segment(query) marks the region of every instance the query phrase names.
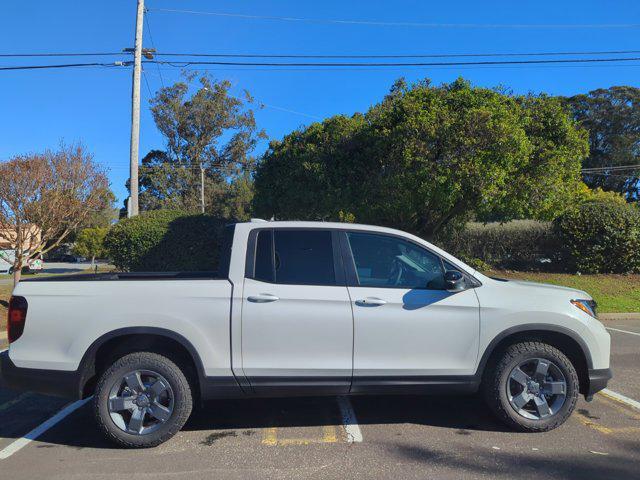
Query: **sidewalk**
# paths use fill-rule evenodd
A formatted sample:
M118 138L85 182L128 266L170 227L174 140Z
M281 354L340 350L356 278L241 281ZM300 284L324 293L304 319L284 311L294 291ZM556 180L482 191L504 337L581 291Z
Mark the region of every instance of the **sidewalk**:
M600 320L609 321L632 320L640 320L640 312L635 312L631 313L598 313L598 317Z

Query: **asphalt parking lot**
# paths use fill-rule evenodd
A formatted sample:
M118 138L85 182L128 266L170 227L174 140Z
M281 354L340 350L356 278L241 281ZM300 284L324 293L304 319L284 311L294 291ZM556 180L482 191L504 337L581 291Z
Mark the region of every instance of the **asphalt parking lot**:
M242 400L211 402L194 414L183 431L170 441L155 449L136 451L118 449L102 440L95 429L89 403L79 407L34 440L30 431L51 423L50 418L69 404L64 400L11 391L0 385L0 478L23 479L46 478L242 478L392 478L396 479L439 478L625 479L640 478L640 404L632 402L640 400L640 319L606 322L612 336L612 364L615 378L610 382L608 395L598 394L590 404L581 399L574 414L565 425L551 432L540 434L512 433L493 420L478 397L378 397Z

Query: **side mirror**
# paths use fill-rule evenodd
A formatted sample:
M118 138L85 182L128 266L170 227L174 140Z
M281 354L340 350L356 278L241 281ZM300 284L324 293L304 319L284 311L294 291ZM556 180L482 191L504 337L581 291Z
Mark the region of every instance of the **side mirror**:
M446 290L451 291L460 291L465 289L465 279L462 273L456 270L450 270L445 272L445 286Z

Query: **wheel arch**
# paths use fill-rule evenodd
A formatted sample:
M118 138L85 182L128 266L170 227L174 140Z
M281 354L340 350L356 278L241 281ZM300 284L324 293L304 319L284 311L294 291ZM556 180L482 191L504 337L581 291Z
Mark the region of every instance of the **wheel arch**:
M80 380L79 391L82 398L90 396L93 392L97 378L109 360L133 351L137 351L141 348L153 351L167 349L172 354L174 358L185 363L187 367L193 370L191 377L195 383L194 387L199 391L200 385L205 377L204 368L200 357L192 343L183 336L171 330L155 327L127 327L108 332L94 341L84 354L79 367Z
M478 379L482 379L488 366L496 359L498 354L510 345L522 341L541 341L549 344L557 348L567 356L575 367L578 374L580 385L580 392L585 393L589 386L589 370L593 368L592 359L588 347L582 338L574 331L562 326L545 324L524 324L507 329L498 334L489 344L485 350L480 360L476 374Z

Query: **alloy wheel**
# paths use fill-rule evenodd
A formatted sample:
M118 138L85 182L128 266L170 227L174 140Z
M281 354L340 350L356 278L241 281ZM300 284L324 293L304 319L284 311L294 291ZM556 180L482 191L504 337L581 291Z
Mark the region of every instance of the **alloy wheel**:
M565 403L567 391L567 383L564 375L558 366L550 360L539 358L531 358L522 362L511 371L507 384L507 397L512 408L520 415L531 420L543 420L557 413Z
M118 428L127 433L135 435L144 435L154 432L164 424L172 415L174 408L174 393L168 381L159 373L148 370L135 370L125 375L113 385L110 391L108 401L108 409L111 419Z

